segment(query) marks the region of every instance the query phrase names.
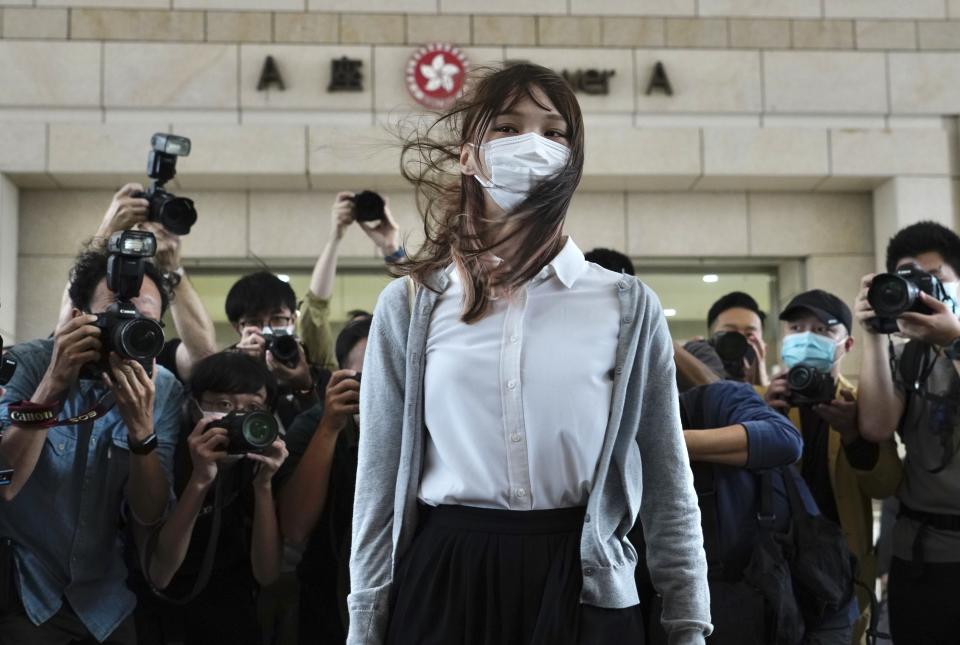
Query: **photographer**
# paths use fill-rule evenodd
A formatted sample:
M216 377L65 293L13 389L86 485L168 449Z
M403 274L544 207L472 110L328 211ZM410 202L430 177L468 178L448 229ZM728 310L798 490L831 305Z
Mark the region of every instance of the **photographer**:
M750 385L726 380L688 390L680 396L681 417L700 507L705 549L710 570L711 610L715 630L707 642L742 645L765 645L770 642L847 645L857 611L852 596L852 582L847 575L845 589L830 607L819 614L802 600L811 591L805 588L793 562L779 570L761 556L770 556L769 546L787 539L793 519L799 514L820 515L803 479L789 466L801 456L802 442L796 428L783 416L770 409ZM645 566L638 566L636 576L649 627L648 644L666 643L666 636L658 624L658 602ZM848 555L839 533L834 541L817 553L818 567L831 560L843 562ZM640 526L635 527L629 538L641 553L645 550ZM817 571L830 578L843 578L843 572L827 567ZM796 508L785 478L789 478L798 495L801 508ZM787 549L778 557L789 560L798 554ZM764 486L769 486L769 508L764 508Z
M0 404L0 426L3 430L0 456L14 468L13 483L0 489L4 501L0 515L0 569L10 577L0 582L7 606L0 608L0 631L6 644L41 644L93 638L106 643L134 643L136 639L132 613L136 600L125 584L126 569L117 547L122 506L127 508L126 520L149 528L162 520L172 497L170 483L182 388L166 369L153 365L151 377L139 362L110 353L108 365L103 364L103 348L110 340L98 316L114 305L118 295L108 287L108 256L92 250L79 256L70 275L71 318L49 339L31 341L10 351L20 363ZM144 278L139 289L126 303L147 320L160 321L169 301L166 282L153 265L143 261Z
M957 288L960 283L960 239L953 231L933 222L919 222L898 232L888 243L885 266L889 272L908 270L900 285L918 296L907 310L895 315L895 329L909 342L896 346L877 331L883 321L876 310L897 288L871 294L871 287L880 276L866 275L853 312L865 331L863 358L860 374L859 429L864 438L877 442L886 441L898 432L906 448L903 482L897 492L900 508L893 536L893 557L889 580L890 627L896 643L942 643L955 641L960 629L960 597L955 592L956 579L960 578L960 460L956 460L960 431L960 320L957 316Z
M331 233L313 269L309 289L300 310L300 333L309 354L315 362L331 372L338 367L331 354L333 344L329 321L329 308L333 290L339 245L346 231L356 221L356 194L351 192L340 192L336 196L332 209ZM406 256L400 244L398 227L386 202L383 206L383 215L373 226L357 221L357 225L374 242L388 264L402 260Z
M297 323L296 296L291 286L269 271L259 271L242 277L229 289L225 304L227 317L241 339L232 347L264 362L278 381L278 396L276 402L276 412L285 427L289 427L298 414L314 405L318 401L317 391L325 381L327 374L320 364L310 361L301 339L295 335Z
M732 292L723 296L712 305L707 315L707 325L710 337L708 341L698 340L688 342L684 347L694 357L713 371L730 379L743 381L758 386L769 386L766 362L767 346L763 339L763 327L766 317L753 297L743 292Z
M225 423L236 416L259 411L270 413L277 383L263 363L240 352L218 352L196 364L190 383L190 417L184 416L175 456L174 487L179 499L167 520L146 539L140 539L147 580L139 570L131 574L131 585L139 595L136 621L141 644L183 643L200 645L218 642L257 645L262 642L256 616L257 585L269 585L280 575L281 543L272 490L272 477L288 454L283 439L258 437L257 453L224 427L212 427L211 422ZM153 587L164 590L169 597L190 600L183 605L153 596L147 578ZM211 573L204 579L205 558L213 557Z
M763 395L767 403L784 414L800 429L804 444L801 472L822 514L842 528L849 547L859 561L860 581L872 590L876 577L876 557L873 545L873 499L883 499L895 493L902 477L902 470L894 441L890 437L878 444L866 441L858 430L856 388L843 377L841 371L843 358L853 347L851 311L838 297L821 290L812 290L800 294L790 301L779 317L783 321L781 359L791 371L775 378ZM861 619L854 631L854 642L858 642L869 621L869 594L864 590L858 590Z
M299 416L286 433L291 456L277 474L275 485L279 493L280 513L283 535L288 542L306 545L298 570L300 581L300 643L345 643L347 626L346 597L349 590L349 559L354 489L357 465L359 434L359 393L364 354L371 324L371 317L359 317L347 324L337 338L335 354L342 369L333 373L326 391L325 401Z
M215 332L213 323L200 298L182 265L180 252L181 238L156 222L148 221L149 203L141 194L145 188L137 183L127 183L115 194L94 237L87 246L93 250L103 250L107 241L114 233L135 228L153 233L157 241L157 251L154 262L169 283L173 296L170 305L170 312L179 338L168 340L157 360L182 381L187 380L195 363L216 351ZM65 290L58 327L70 319L71 303Z

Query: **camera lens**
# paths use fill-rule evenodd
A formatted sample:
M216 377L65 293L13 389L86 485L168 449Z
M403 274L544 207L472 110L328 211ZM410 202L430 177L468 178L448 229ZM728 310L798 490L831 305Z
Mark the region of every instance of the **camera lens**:
M736 362L741 360L746 356L749 345L745 336L737 332L723 332L716 335L714 344L715 350L723 362Z
M159 355L163 347L164 337L162 327L155 321L143 318L139 318L122 322L114 329L114 345L122 356L140 361L149 361Z
M279 436L279 429L276 421L274 417L268 413L264 412L252 412L245 416L242 427L242 435L245 442L249 445L252 450L263 450L270 446Z
M282 363L292 367L296 365L299 361L299 344L295 336L291 335L275 335L270 350L275 358Z
M816 370L807 366L799 365L790 369L787 378L788 384L791 389L795 391L804 392L810 389L814 386L816 378Z
M895 317L909 310L917 299L919 290L913 283L900 276L889 274L883 274L875 278L868 292L868 301L871 306L880 316Z
M158 221L170 232L177 235L188 235L192 226L197 221L197 213L192 200L182 197L173 197L168 194L169 198L160 206Z

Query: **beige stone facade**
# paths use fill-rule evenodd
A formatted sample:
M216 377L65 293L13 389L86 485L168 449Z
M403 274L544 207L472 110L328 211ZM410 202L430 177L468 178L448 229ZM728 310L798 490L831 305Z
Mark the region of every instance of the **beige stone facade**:
M184 244L189 266L254 266L255 258L281 266L308 268L326 239L329 203L338 189L375 188L387 195L412 245L420 235L413 197L398 175L398 144L390 131L419 113L405 87L404 66L418 45L435 41L456 43L475 66L526 59L561 70L612 70L609 95L579 94L588 129L584 186L571 207L567 227L582 247L613 246L652 266L764 266L777 274L781 300L804 288L825 287L852 301L860 274L877 266L877 254L897 227L924 218L959 225L956 115L960 114L960 2L939 0L493 0L271 0L0 0L0 275L0 334L19 341L49 333L71 256L95 227L114 189L128 181L142 181L147 142L153 131L173 131L193 139L193 154L182 160L172 189L196 199L201 220ZM363 91L327 92L331 61L344 56L361 61ZM341 247L345 264L376 266L374 247L357 231ZM273 56L286 82L285 90L256 90L265 57ZM675 94L645 93L656 63L666 67Z

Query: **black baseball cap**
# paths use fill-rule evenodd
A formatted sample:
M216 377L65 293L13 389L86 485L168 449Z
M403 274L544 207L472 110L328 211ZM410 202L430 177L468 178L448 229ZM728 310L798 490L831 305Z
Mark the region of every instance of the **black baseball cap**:
M852 313L848 306L838 297L821 289L817 289L802 293L793 298L779 316L779 320L786 321L796 318L798 314L811 313L821 322L829 326L841 324L846 327L848 334L852 333Z

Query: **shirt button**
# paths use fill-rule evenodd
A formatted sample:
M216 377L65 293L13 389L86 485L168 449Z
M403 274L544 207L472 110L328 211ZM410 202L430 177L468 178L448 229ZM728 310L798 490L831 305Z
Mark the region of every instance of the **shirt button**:
M514 390L517 386L517 381L512 379L508 381L507 385L508 389Z
M583 570L583 575L588 577L592 576L595 572L595 569L591 567L585 567Z
M519 340L519 336L515 334L510 336L510 342L513 343L517 343Z
M524 488L520 488L516 489L515 494L518 498L523 498L526 496L527 492Z
M61 451L65 449L65 443L62 443L58 444L58 447Z
M627 316L623 318L623 322L626 324L628 324L632 322L632 318L629 316Z
M584 519L585 523L589 523L591 520L589 513L587 513Z
M510 438L512 442L516 443L520 442L522 438L520 434L518 433L513 433Z

